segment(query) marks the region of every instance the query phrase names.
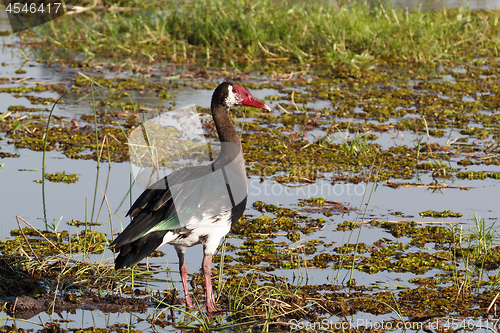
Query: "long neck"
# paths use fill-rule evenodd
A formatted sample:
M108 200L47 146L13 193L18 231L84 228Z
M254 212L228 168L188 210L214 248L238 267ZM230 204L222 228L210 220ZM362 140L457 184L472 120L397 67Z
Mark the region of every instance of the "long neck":
M235 127L230 118L228 113L228 109L217 103L212 102L211 108L214 121L216 128L222 147L220 154L215 163L220 163L227 164L233 160L241 154L242 158L241 142Z

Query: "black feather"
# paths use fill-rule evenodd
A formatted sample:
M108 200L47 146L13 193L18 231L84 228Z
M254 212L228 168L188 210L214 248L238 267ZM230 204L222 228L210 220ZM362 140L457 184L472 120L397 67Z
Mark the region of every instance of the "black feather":
M164 236L166 232L153 232L139 239L134 242L127 244L119 248L120 252L115 261L115 269L126 267L132 267L143 259L151 254L155 249L161 245Z

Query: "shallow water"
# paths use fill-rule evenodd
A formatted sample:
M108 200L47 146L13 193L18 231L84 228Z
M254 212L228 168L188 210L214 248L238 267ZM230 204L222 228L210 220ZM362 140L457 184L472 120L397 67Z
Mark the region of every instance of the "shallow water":
M58 151L46 152L46 172L64 171L79 174L79 181L74 184L45 182L45 194L36 180L41 179L42 153L24 149L17 150L5 140L0 140L0 151L16 153L21 157L0 159L0 181L1 187L0 234L3 239L10 239L9 231L17 228L16 215L21 216L39 229L46 229L43 221L45 213L50 224L58 225L59 230L66 229L69 219L98 221L104 224L96 230L110 234L120 232L130 221L124 216L132 202L143 190L137 184L133 187L131 195L127 195L130 185L130 163L101 163L98 170L97 162L90 160L71 160ZM457 223L465 229L473 228L472 215L478 213L490 225L497 223L499 214L498 199L500 181L491 179L481 180L446 180L447 185L471 187L468 191L457 189L432 190L425 188L402 188L396 189L373 183L331 183L331 173L324 173L326 178L308 186L295 188L281 184L268 177L263 181L254 175L249 178L249 202L246 213L256 216L262 214L250 206L257 201L299 209L294 205L301 199L319 197L351 205L359 210L342 215L338 214L328 217L318 214L310 214L314 217L323 217L327 222L324 228L303 239L320 239L340 245L346 243L350 233L337 231L336 226L345 221L361 220L365 213L365 220L406 220L434 222L435 218L419 217L419 212L430 210L441 211L445 209L464 214L461 218L438 219L443 223ZM33 61L24 65L27 74L20 75L13 73L24 64L25 59L13 48L3 46L0 56L0 63L6 62L7 66L0 67L0 76L19 79L28 77L49 82L61 82L74 75L69 68L61 73ZM62 319L71 319L63 328L108 327L116 323L138 322L137 318L145 319L154 309L147 314L111 313L77 310L75 314L62 313ZM321 284L343 279L350 274L347 270L336 271L332 269L302 268L291 270L277 270L272 273L296 284ZM392 289L396 285L411 286L408 280L416 275L412 273L402 273L394 274L387 272L372 274L355 271L354 277L359 285L376 285L380 288ZM65 99L68 103L55 107L53 115L78 119L82 114L93 114L89 102L90 98L69 94ZM174 100L176 107L194 104L208 108L212 91L186 88L179 91ZM389 132L379 133L375 142L384 147L406 145L413 147L418 138L414 133ZM367 225L354 231L354 240L360 231L359 241L368 244L382 238L389 238L402 243L409 242L405 237L397 239L381 229ZM172 246L161 248L166 257L150 259L150 263L177 270L177 257ZM199 272L202 255L201 246L188 249L186 260L189 272ZM0 113L5 113L10 105L34 106L25 98L18 98L6 93L1 93L3 104ZM131 92L130 99L143 104L155 105L161 103L154 94ZM39 318L32 319L33 323L18 322L18 327L40 329L38 322L52 321L51 315L42 312ZM450 141L463 136L459 134L447 132L443 138L431 137L428 142L444 144L450 135ZM280 93L272 89L252 90L255 97L260 99ZM500 167L479 165L461 168L465 170L484 171L500 171ZM471 8L490 8L500 2L469 1ZM429 184L434 180L429 174L421 174L408 181ZM103 257L94 255L91 260L109 262L114 261L112 251L106 251ZM358 314L352 318L377 321L391 317ZM431 9L439 9L443 6L456 6L458 2L432 2ZM307 105L314 108L328 108L331 102L314 101ZM149 287L161 290L171 288L171 283L152 283ZM309 140L322 136L324 131L314 130L307 133ZM149 330L151 325L143 321L133 327L138 330ZM99 207L104 193L110 208L105 204L100 212L97 208L92 214L92 207ZM169 275L178 290L182 289L176 272ZM231 236L227 241L234 245L242 244L243 239ZM398 210L411 217L401 218L388 214ZM337 132L334 139L340 142L347 134L343 132ZM36 94L43 97L58 97L54 92ZM434 276L438 271L430 270L420 277ZM276 241L290 242L283 236L277 236ZM172 327L166 327L166 331L177 331ZM338 119L340 123L354 120ZM417 4L412 2L405 2L406 6ZM6 37L3 41L11 41L13 37ZM279 102L269 102L273 108ZM94 194L97 187L97 196L94 203ZM265 267L267 263L261 263L258 267ZM45 212L42 202L45 195ZM451 166L458 167L455 162L451 162ZM0 30L5 29L5 20ZM2 319L9 317L4 313ZM370 191L376 186L371 196Z

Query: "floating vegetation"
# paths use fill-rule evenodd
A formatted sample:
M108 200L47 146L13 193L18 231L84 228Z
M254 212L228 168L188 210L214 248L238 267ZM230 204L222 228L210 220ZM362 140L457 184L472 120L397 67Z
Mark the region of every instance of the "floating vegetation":
M15 154L6 152L0 152L0 158L18 158L20 157L19 154Z
M79 177L77 174L66 174L64 170L62 173L58 172L51 174L53 173L45 173L45 179L46 179L52 182L63 182L68 184L77 182Z
M311 198L307 199L301 199L301 201L295 204L298 206L317 206L322 207L325 202L330 204L334 204L336 202L329 201L325 201L325 199L323 198Z
M98 226L101 224L94 222L83 222L78 220L72 219L66 223L68 224L68 225L77 227L86 226Z
M427 226L419 228L416 222L410 221L400 223L372 221L370 224L386 230L393 236L397 238L406 237L411 238L410 244L419 247L424 247L426 243L432 242L436 243L436 248L444 247L447 244L454 241L454 232L448 228L441 226Z
M250 117L253 121L237 123L243 128L242 139L249 173L263 177L270 177L282 184L293 186L309 184L325 178L325 173L333 173L331 181L355 183L396 179L412 179L417 173L429 173L436 178L456 178L485 177L470 171L460 171L452 163L462 166L474 164L497 165L500 161L495 155L495 142L483 148L465 143L458 137L454 145L422 142L414 147L403 145L386 148L370 141L377 137L371 132L410 131L417 133L434 128L457 128L462 130L472 121L470 115L485 128L495 128L490 118L478 113L478 107L462 100L459 94L464 86L435 82L430 86L423 83L412 89L404 85L391 87L389 94L377 87L382 83L396 79L401 80L411 79L411 75L404 79L400 78L398 72L390 69L384 76L355 79L356 83L367 87L364 92L353 90L352 83L317 76L315 81L307 80L297 80L297 84L303 84L315 100L327 99L333 101L333 108L319 110L311 109L297 110L293 104L279 103L282 108L295 111L260 113L244 108L234 110L234 116L239 118ZM70 158L95 159L99 157L116 162L129 161L126 135L140 123L140 113L149 110L160 110L163 106L144 105L130 101L107 100L99 102L97 122L99 129L99 142L95 144L94 115L84 115L78 120L55 116L55 126L49 129L48 150L58 149ZM40 115L16 116L15 111L34 112L38 110L16 107L7 113L0 116L0 128L17 148L42 149L46 118ZM74 86L88 92L92 79L110 90L109 96L124 97L132 90L141 91L172 92L174 98L176 89L187 87L198 89L207 87L211 84L191 82L157 82L133 78L106 78L97 76L75 78ZM468 83L479 75L492 76L497 75L491 70L471 65L467 75L449 72L458 81ZM247 83L253 89L277 89L285 100L295 94L285 83ZM445 90L452 97L441 105L436 103L435 93L430 89ZM392 105L394 110L386 110L389 124L377 125L382 105ZM495 110L496 106L487 101L489 95L481 95L476 98L482 101L482 110ZM37 85L35 90L62 89L53 85ZM324 132L322 136L312 139L306 134L312 130ZM363 119L364 123L334 121L342 118ZM358 100L363 100L362 112L356 111L354 107ZM108 153L98 154L95 150L103 144ZM483 81L482 85L489 90L494 88L489 81ZM26 87L9 87L14 94ZM488 172L489 177L495 179L499 177L495 172ZM476 132L467 131L461 134L475 136ZM211 124L207 121L203 126L208 129ZM456 105L460 105L460 112L454 110ZM209 112L208 109L199 108L200 112ZM412 117L398 118L409 113ZM467 159L459 158L469 153ZM435 117L444 113L446 117Z
M269 216L262 216L255 218L251 218L247 215L245 215L233 225L232 230L235 234L255 238L266 238L281 231L300 231L304 234L308 234L318 229L322 228L326 221L320 218L316 219L308 217L288 208L280 207L270 204L263 207L266 211L273 214L276 218Z
M485 172L481 171L477 172L471 171L467 171L465 172L460 172L456 174L456 177L462 179L467 179L471 180L476 179L480 179L482 180L487 178L496 179L500 179L500 173L498 172Z
M14 254L18 254L20 249L26 253L36 257L47 256L51 256L57 254L69 254L83 252L101 254L106 247L107 239L104 233L97 232L83 231L80 233L71 235L66 231L59 232L45 231L40 231L29 228L13 229L10 234L14 239L10 240L0 241L0 251L4 254L10 255Z
M158 97L162 99L169 100L173 99L172 98L172 94L168 93L164 91L160 91L162 92L159 92Z
M337 231L346 231L356 229L354 228L358 227L360 226L355 223L357 222L351 221L345 221L337 225Z
M8 107L8 111L13 112L33 112L50 111L50 109L46 108L30 108L25 106L19 105L11 105Z
M395 211L397 212L390 212L387 214L393 215L399 217L404 217L404 213L400 211Z
M423 217L445 218L450 218L448 217L454 218L458 218L463 216L463 214L459 213L455 213L449 210L445 210L441 212L434 211L432 210L427 210L429 211L424 211L419 213L420 216Z
M114 100L118 100L125 97L130 97L130 94L127 92L118 92L114 93L110 93L106 95L109 98Z

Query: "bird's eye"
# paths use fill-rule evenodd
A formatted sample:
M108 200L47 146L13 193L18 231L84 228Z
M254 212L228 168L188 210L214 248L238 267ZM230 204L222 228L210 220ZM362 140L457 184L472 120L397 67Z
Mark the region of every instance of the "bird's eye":
M233 89L233 93L238 93L239 91L237 89Z

